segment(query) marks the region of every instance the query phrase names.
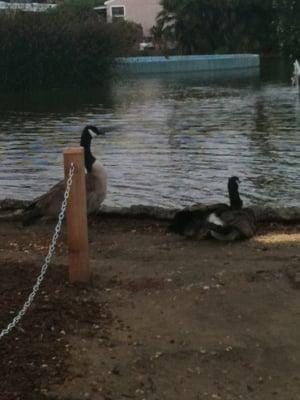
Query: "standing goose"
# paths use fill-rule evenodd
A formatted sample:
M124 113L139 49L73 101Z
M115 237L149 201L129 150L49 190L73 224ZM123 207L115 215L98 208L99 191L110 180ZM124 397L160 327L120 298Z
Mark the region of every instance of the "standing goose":
M84 156L86 172L87 211L89 214L97 210L106 197L107 183L107 179L106 172L103 166L92 154L90 149L92 138L105 133L101 130L88 124L84 129L81 135L80 145L84 148ZM48 192L37 198L24 210L22 218L23 225L29 225L42 216L57 217L60 210L61 204L64 198L65 184L64 179L52 187Z
M221 203L212 205L196 205L185 209L176 214L170 228L173 231L188 237L203 237L210 236L218 240L222 240L229 241L249 238L253 236L255 231L255 218L252 210L246 208L242 209L243 203L239 194L239 178L235 176L228 179L228 189L230 205Z

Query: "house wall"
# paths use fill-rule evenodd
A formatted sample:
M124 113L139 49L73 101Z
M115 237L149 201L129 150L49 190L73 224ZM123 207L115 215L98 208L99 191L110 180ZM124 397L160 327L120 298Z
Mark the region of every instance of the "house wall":
M110 0L105 3L107 7L107 16L110 21L112 17L112 12L111 10L112 6L125 6L125 19L142 25L144 34L145 37L150 36L150 29L154 26L156 22L156 18L158 14L161 10L160 0Z

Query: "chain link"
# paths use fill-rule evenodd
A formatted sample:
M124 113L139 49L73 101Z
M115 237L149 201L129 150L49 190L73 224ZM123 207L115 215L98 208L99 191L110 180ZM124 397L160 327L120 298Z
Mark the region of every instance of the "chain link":
M63 200L58 218L58 220L47 255L45 259L44 263L41 268L41 271L31 292L23 306L19 312L8 325L6 328L1 331L0 336L0 340L12 330L18 323L27 311L31 305L38 291L47 271L49 265L52 257L55 251L56 246L61 230L62 224L64 219L71 187L74 173L75 167L73 163L71 163L69 174L67 181Z

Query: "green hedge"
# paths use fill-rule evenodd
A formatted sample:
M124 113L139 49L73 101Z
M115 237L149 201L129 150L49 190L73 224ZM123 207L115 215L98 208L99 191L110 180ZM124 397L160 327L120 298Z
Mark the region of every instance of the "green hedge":
M135 25L127 23L107 24L99 19L98 15L86 15L84 19L78 18L67 12L56 12L42 14L16 13L0 14L0 89L5 90L28 90L34 88L70 87L100 84L110 77L115 56L128 55L138 39L139 31Z

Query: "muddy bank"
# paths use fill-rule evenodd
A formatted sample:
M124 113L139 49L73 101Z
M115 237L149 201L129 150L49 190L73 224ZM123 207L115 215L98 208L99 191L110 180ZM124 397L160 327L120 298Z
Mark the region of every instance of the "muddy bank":
M82 288L69 285L66 278L67 261L65 233L63 233L56 255L41 290L32 307L17 329L1 342L0 400L28 399L97 400L198 400L215 399L232 400L243 399L260 400L265 399L298 400L300 391L300 322L299 318L300 252L300 225L261 224L256 236L249 241L225 244L208 240L190 241L169 233L167 229L168 222L150 218L124 218L99 215L89 219L90 258L93 275L92 284ZM43 222L24 228L19 221L9 222L0 221L0 270L3 277L0 282L1 328L9 321L30 291L47 249L53 229L53 222Z

